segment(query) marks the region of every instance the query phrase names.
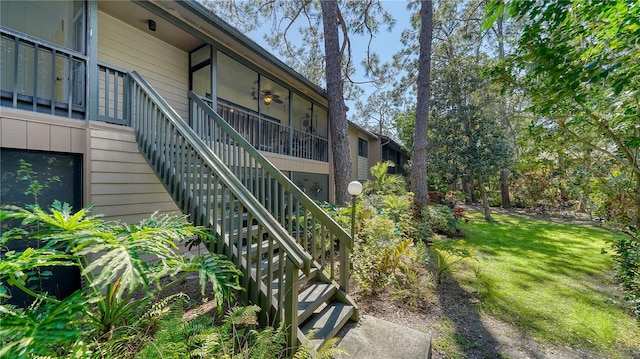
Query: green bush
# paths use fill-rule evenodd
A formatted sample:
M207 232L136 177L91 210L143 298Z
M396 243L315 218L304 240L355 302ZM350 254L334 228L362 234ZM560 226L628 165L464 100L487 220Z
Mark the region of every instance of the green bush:
M430 260L427 245L422 242L414 242L415 246L408 248L404 257L404 261L400 267L390 290L390 295L397 301L413 310L418 309L426 304L425 300L429 297L430 291L433 287L433 278L426 268Z
M284 332L270 327L259 329L257 322L257 314L261 309L257 306L230 308L220 323L216 323L216 317L204 315L196 318L189 322L185 322L180 315L169 316L159 324L159 329L154 336L135 357L143 359L184 358L280 358L285 347Z
M622 237L612 243L612 255L615 265L616 279L624 289L626 294L625 298L631 306L634 314L640 321L640 238L635 231L631 231L628 236Z
M449 207L442 205L430 205L423 209L422 214L426 224L431 233L445 235L449 237L461 237L463 234L459 226L459 218L456 217L454 213Z
M363 221L363 226L356 239L352 253L353 269L352 276L359 286L362 293L366 295L375 293L387 287L392 281L397 270L401 263L402 257L412 243L412 239L404 238L394 221L386 215L375 215Z
M441 284L442 276L445 272L452 272L455 265L461 262L467 258L472 258L472 252L466 247L457 246L456 243L448 239L444 240L436 240L430 247L431 252L433 259L436 278L435 277L436 283Z
M169 302L163 300L160 305L155 300L162 291L180 282L191 272L199 276L202 293L209 285L219 308L232 297L232 290L239 290L239 271L223 257L209 253L187 259L176 252L177 244L195 236L206 242L212 238L205 228L192 226L181 217L154 215L134 226L118 222L106 222L89 215L88 208L73 213L69 205L55 202L48 213L36 206L25 209L13 206L5 206L0 209L0 220L19 225L2 233L0 244L5 249L9 242L26 238L37 241L38 246L20 252L3 250L0 265L0 297L9 298L11 286L35 298L34 304L25 309L9 305L0 305L0 335L2 342L0 357L20 358L34 355L62 357L83 351L100 351L106 342L109 347L134 348L140 343L141 337L152 330ZM46 266L77 266L80 270L86 286L62 301L48 293L40 293L31 289L30 283L40 278L41 269ZM158 260L153 264L145 262L143 258L153 256ZM86 255L100 255L92 262L88 262ZM164 284L159 280L168 276L174 281Z
M404 179L401 175L395 174L388 174L388 169L395 166L394 162L388 161L380 162L370 168L370 172L375 179L372 181L367 181L363 187L365 194L378 194L382 195L395 194L401 194L406 192L406 187Z

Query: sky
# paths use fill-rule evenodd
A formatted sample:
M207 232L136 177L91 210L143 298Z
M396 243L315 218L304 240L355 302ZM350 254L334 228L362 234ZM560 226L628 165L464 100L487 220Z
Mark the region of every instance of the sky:
M382 29L375 37L372 43L373 52L377 52L383 62L391 62L393 55L401 49L402 45L400 41L402 31L410 27L410 12L407 8L408 1L402 0L390 0L386 1L382 1L384 8L396 19L396 23L391 32L387 32L386 29ZM357 81L365 80L364 75L364 71L360 65L366 53L368 38L364 37L358 38L351 37L351 41L353 58L354 62L357 65L356 74L353 79ZM275 56L279 56L276 52L271 49L264 39L264 34L270 32L268 26L268 24L246 35L248 35L261 46L273 53ZM364 84L362 87L366 93L362 97L363 100L376 90L373 86ZM353 102L347 102L347 106L353 110L355 107ZM353 115L355 111L350 110L348 116ZM284 58L279 58L284 62L286 62ZM292 37L290 41L296 41Z

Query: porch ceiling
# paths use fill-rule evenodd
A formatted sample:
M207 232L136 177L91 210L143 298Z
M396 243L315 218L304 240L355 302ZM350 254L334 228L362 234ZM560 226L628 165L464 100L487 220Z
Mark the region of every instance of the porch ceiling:
M189 52L205 43L196 37L190 34L168 21L131 1L98 1L98 9L130 25L178 48L184 51ZM148 29L148 20L151 19L155 21L157 30L153 32Z

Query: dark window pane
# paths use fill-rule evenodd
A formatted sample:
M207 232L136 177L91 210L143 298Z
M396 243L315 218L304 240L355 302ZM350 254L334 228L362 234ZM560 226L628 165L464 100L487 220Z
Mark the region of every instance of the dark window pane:
M358 141L358 156L364 157L368 157L368 142L365 140L361 138L359 138Z
M56 200L69 203L77 210L82 206L81 163L81 155L20 150L2 149L0 153L0 203L21 206L38 203L42 208L48 208Z

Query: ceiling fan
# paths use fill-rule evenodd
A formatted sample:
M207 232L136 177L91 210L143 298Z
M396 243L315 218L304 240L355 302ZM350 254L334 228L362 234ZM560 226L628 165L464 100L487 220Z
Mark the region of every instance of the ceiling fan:
M262 98L266 106L274 102L280 104L284 103L283 102L280 98L280 96L276 94L269 90L264 90L260 92L259 98ZM255 99L259 99L257 98L255 90L252 94L254 98Z

